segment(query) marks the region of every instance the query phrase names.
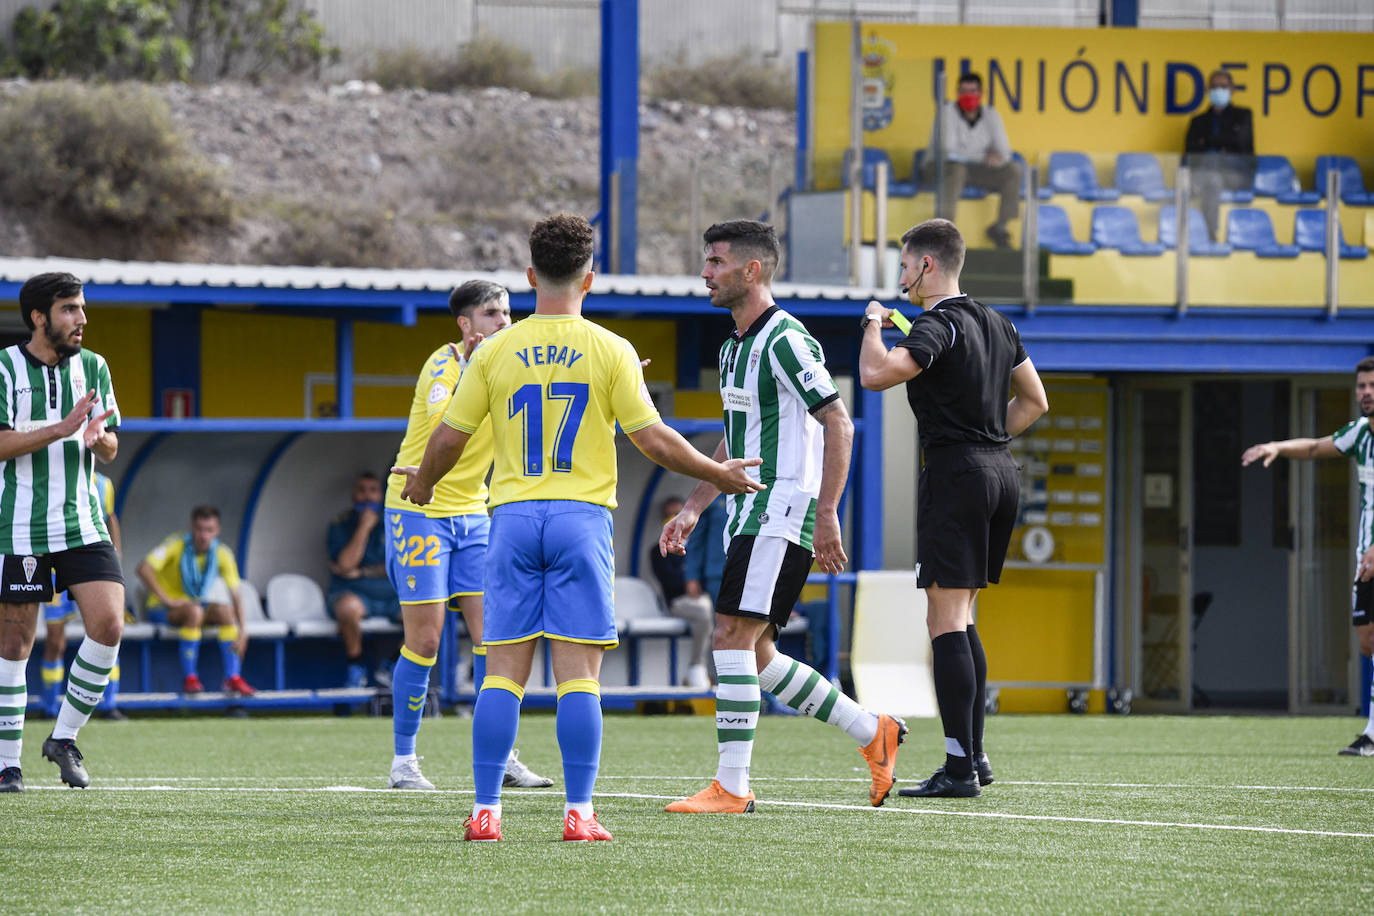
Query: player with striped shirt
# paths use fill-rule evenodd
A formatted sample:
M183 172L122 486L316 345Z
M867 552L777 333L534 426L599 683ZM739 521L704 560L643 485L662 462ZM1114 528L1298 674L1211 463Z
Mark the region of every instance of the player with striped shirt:
M57 764L62 782L79 788L90 784L75 737L101 699L117 658L124 620L124 585L119 559L110 541L94 480L94 459L109 462L117 455L119 412L105 359L81 346L86 319L82 282L69 273L43 273L26 281L19 293L20 314L32 334L28 341L0 351L0 791L23 791L20 762L27 689L25 670L35 636L38 604L52 599L54 587L71 592L87 630L68 675L68 688L52 732L42 747L43 756Z
M1352 618L1361 652L1367 658L1374 657L1374 434L1370 424L1374 417L1374 355L1359 361L1355 368L1356 392L1361 416L1343 426L1331 435L1320 438L1299 438L1253 445L1242 454L1242 465L1248 465L1260 460L1266 468L1278 457L1305 459L1346 456L1355 460L1359 483L1359 510L1355 539L1356 572L1352 595ZM1369 719L1363 732L1348 746L1339 751L1340 755L1374 757L1374 680L1370 681L1371 704Z
M422 507L433 499L435 483L459 460L479 429L491 425L495 454L490 501L492 520L485 580L484 641L488 650L487 671L474 712L472 735L476 804L465 828L465 840L500 841L502 772L517 732L520 708L539 636L549 639L557 693L556 734L563 760L566 793L562 839L569 841L611 840L593 812L592 794L599 765L602 726L598 678L604 651L618 644L613 608L614 565L611 516L617 481L615 430L617 422L643 453L666 468L704 479L731 493L758 489L741 459L720 463L707 459L661 420L644 385L640 363L632 344L582 317L582 303L592 284L593 230L584 218L560 213L536 224L530 234L531 263L526 275L537 293L535 313L489 340L475 352L441 423L431 437L420 467L393 468L411 477L402 495Z
M719 366L725 433L715 457L757 455L763 460L756 473L764 489L727 498L726 562L717 599L713 657L718 677L716 708L719 762L715 781L696 795L666 806L674 813L734 813L754 810L749 771L762 690L767 690L796 710L839 728L855 739L871 770L870 803L879 807L892 789L897 749L908 730L901 720L865 710L810 667L777 651L774 640L795 606L815 558L824 572L839 573L847 559L842 546L838 505L847 478L852 442L853 424L827 370L820 346L800 322L774 304L770 283L779 258L779 244L772 226L749 220L733 220L712 226L704 235L706 257L703 273L713 307L729 309L737 328L721 348ZM682 554L700 515L719 492L704 480L660 534L660 551Z

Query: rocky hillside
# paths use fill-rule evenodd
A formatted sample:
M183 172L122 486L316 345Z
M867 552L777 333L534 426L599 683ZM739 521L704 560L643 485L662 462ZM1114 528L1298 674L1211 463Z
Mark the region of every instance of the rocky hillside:
M563 208L591 216L598 208L599 103L594 98L551 100L500 88L440 94L416 90L383 92L374 84L355 82L334 86L169 85L159 89L185 136L221 171L236 203L232 229L184 240L164 257L226 263L281 263L487 269L520 268L526 263L525 233L534 219ZM698 252L689 241L688 188L694 161L698 166L703 194L702 221L764 213L771 166L779 190L790 178L795 140L793 114L652 100L643 105L639 186L639 273L696 273ZM100 257L100 251L41 251L24 213L4 210L0 201L0 250L9 255L70 254ZM22 82L4 85L7 96L28 91Z

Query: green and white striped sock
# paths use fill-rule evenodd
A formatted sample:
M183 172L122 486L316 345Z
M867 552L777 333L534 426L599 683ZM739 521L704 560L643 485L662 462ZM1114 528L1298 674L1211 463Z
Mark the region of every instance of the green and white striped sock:
M812 668L779 652L758 676L761 689L771 692L790 707L846 732L864 748L876 736L878 717L857 704Z
M110 646L96 642L88 635L83 640L68 672L68 688L52 736L56 739L74 739L80 728L85 725L104 693L111 671L118 659L118 644Z
M719 762L716 778L727 791L738 796L748 793L748 774L760 705L760 692L754 652L749 650L715 650L713 656L718 678L716 710Z
M26 671L27 659L17 661L0 658L0 769L20 766L23 730L27 700Z

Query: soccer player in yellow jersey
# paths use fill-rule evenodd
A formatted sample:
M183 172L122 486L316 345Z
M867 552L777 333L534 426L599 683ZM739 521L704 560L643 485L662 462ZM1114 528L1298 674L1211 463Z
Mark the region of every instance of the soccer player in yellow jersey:
M474 678L480 686L485 667L483 640L483 575L490 523L487 513L487 477L492 461L491 425L483 423L462 458L436 485L434 499L420 510L400 496L406 477L392 473L385 496L386 570L401 605L404 642L392 673L394 753L389 779L392 788L433 789L434 785L421 774L415 748L431 673L437 657L447 607L456 604L465 619L474 648ZM450 295L449 308L462 336L462 345L447 343L430 355L419 375L406 432L397 455L398 466L419 463L430 435L439 422L476 347L511 323L507 290L487 280L471 280L457 287ZM512 750L507 762L504 784L531 787L552 786L552 781L531 772Z
M241 580L232 550L220 541L221 517L216 506L198 505L191 510L190 531L171 534L149 553L135 571L148 590L148 621L178 627L184 694L200 693L205 689L197 671L203 624L216 625L224 678L224 691L250 697L257 691L241 676L241 664L248 644L239 587Z
M563 759L566 792L563 840L611 840L593 813L592 794L600 757L601 717L598 677L604 651L618 644L613 611L612 519L616 482L615 426L617 421L643 453L666 468L706 480L732 494L762 489L745 471L759 459L735 459L717 464L662 422L644 386L640 364L632 344L581 317L582 302L592 284L593 230L584 218L561 213L535 224L530 234L531 263L526 275L536 291L536 312L486 343L475 353L443 420L431 437L420 467L393 468L409 477L403 496L423 506L435 497L435 485L489 422L495 445L490 550L499 561L486 566L484 640L488 650L488 668L474 712L473 745L476 804L464 832L467 840L500 840L502 770L518 729L519 711L538 636L551 640L553 672L558 683L556 731Z

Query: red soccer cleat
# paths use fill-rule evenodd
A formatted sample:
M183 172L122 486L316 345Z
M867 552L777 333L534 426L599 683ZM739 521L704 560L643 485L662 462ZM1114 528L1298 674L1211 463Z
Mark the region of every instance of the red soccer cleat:
M595 814L584 821L576 810L567 812L564 823L563 840L573 842L612 840L612 836L610 832L600 825Z
M500 828L500 818L494 816L490 810L483 810L468 818L465 822L464 841L476 841L481 842L498 841L502 839Z
M253 696L256 692L255 688L248 684L241 675L236 675L225 680L223 684L223 690L227 692L234 693L244 697Z
M183 682L182 692L185 694L195 694L204 692L204 686L197 674L192 673L186 676Z

